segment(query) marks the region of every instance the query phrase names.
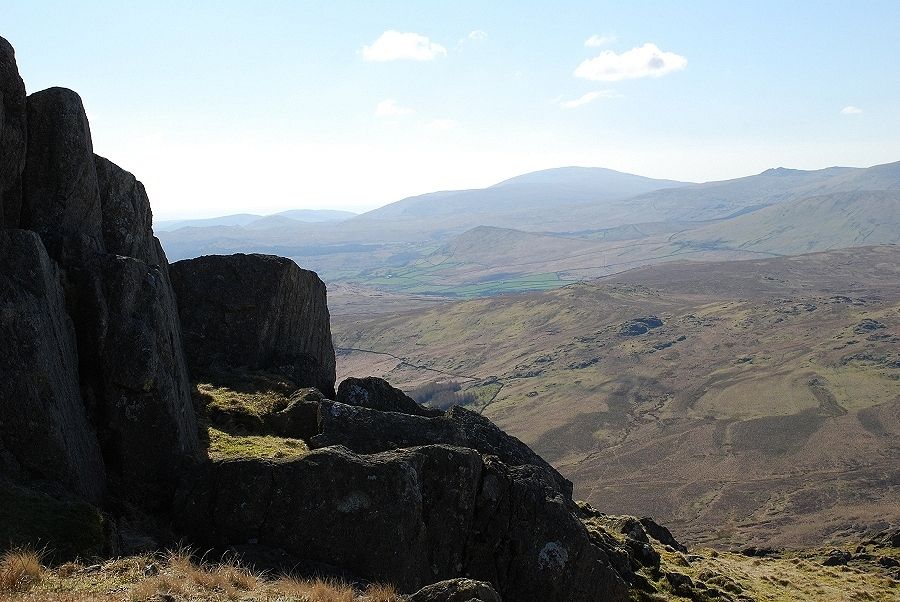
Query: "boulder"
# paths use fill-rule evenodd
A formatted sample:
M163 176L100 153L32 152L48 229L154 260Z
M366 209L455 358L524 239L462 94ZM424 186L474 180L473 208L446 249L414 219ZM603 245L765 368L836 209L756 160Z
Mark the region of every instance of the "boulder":
M177 312L163 267L152 266L133 258L107 254L98 257L96 271L101 275L102 293L107 321L97 352L97 364L102 367L91 384L96 397L98 430L111 478L122 495L148 508L163 507L169 503L177 482L177 468L196 454L199 448L196 419L191 399L187 368L183 357Z
M104 487L104 467L94 434L88 422L79 388L78 359L73 326L66 313L63 293L57 268L49 257L36 233L22 230L0 230L0 387L0 466L3 475L12 475L21 481L34 479L52 481L92 502L100 501Z
M489 583L463 578L459 578L442 581L425 587L408 597L409 602L501 602L501 598Z
M75 92L62 88L51 88L27 96L27 150L23 184L23 200L21 212L21 227L39 232L51 257L66 266L63 256L73 249L85 248L96 251L103 251L101 208L89 125L81 99Z
M169 268L177 300L189 368L194 375L215 373L239 367L280 372L302 387L315 387L328 397L334 397L335 357L331 336L325 285L314 272L301 269L291 260L275 256L235 254L228 256L208 256L176 262Z
M393 583L402 591L412 592L437 581L463 577L491 582L504 599L522 601L626 600L626 584L612 568L605 553L591 543L586 530L544 472L532 466L509 467L493 456L483 457L472 449L435 445L360 456L340 446L316 450L298 459L270 461L249 459L205 464L185 476L175 509L176 525L195 545L225 547L237 545L277 546L287 551L293 562L334 564L367 580Z
M434 444L444 444L472 448L485 455L494 455L510 466L531 465L544 472L566 499L571 500L572 484L521 441L498 428L486 417L456 405L441 416L428 417L392 412L385 412L324 400L320 403L318 433L308 441L312 447L342 445L358 453L374 453L400 448Z
M17 69L14 50L7 40L0 37L0 148L2 152L0 156L0 227L18 228L21 200L21 178L25 163L26 143L27 136L25 87Z
M667 545L680 552L687 553L688 548L676 540L668 528L658 524L651 517L641 517L639 520L645 531L649 536L655 539L664 545Z
M437 416L442 414L442 411L422 406L399 389L393 387L386 381L377 377L355 378L350 377L342 381L338 389L336 399L340 402L350 405L364 407L385 412L396 412L421 416Z

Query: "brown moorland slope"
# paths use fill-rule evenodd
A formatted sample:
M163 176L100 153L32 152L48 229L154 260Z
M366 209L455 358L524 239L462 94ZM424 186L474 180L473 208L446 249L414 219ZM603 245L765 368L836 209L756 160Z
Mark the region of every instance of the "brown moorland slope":
M654 516L687 541L725 546L764 542L777 545L813 545L898 521L900 481L900 247L890 245L740 262L679 263L643 268L550 292L474 300L365 320L358 315L334 318L339 378L375 373L408 390L433 381L456 383L490 419L528 444L575 483L575 494L600 508Z

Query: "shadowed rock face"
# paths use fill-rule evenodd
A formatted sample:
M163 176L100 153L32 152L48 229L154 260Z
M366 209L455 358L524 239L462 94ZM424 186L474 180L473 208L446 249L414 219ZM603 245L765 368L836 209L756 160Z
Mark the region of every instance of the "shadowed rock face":
M342 381L338 389L336 398L339 402L350 405L364 407L381 411L402 413L421 416L434 416L443 415L440 410L424 407L400 390L394 387L384 380L376 377L356 378L351 377Z
M23 199L21 227L39 232L52 257L59 261L65 251L78 243L96 251L103 251L101 208L89 125L80 97L73 91L62 88L51 88L27 96L27 126L28 138L25 170L23 180Z
M19 359L11 353L3 376L8 386L33 381L33 386L19 393L32 399L34 428L46 430L51 452L53 437L60 437L58 471L46 474L89 500L97 501L108 476L112 495L153 510L170 505L177 477L177 467L199 450L197 426L189 390L177 312L164 253L152 234L150 205L142 185L129 173L93 153L89 124L79 95L67 89L53 88L25 96L6 40L0 41L0 91L2 95L0 190L4 195L4 208L15 200L17 181L21 183L21 206L2 220L7 227L14 222L40 237L36 247L12 238L2 259L10 266L30 266L58 288L44 287L49 300L36 310L17 297L14 309L34 323L31 336L43 342L45 359L36 354ZM14 350L30 348L27 333L10 333ZM9 296L21 295L26 278L18 271ZM68 409L60 414L55 407L80 407L81 424ZM23 328L23 322L4 321L4 327ZM14 403L5 394L2 403Z
M23 81L19 75L12 46L4 39L0 37L0 148L2 152L0 156L0 226L15 228L19 227L19 217L21 201L21 176L24 168L27 134L26 125L25 89Z
M532 466L510 467L490 455L485 457L471 449L434 445L359 456L341 447L324 448L292 461L241 460L211 464L186 478L174 512L180 529L191 535L194 542L218 546L249 543L280 547L303 562L335 564L364 578L394 583L403 591L414 591L427 584L464 575L492 583L505 600L541 600L593 601L625 599L626 585L609 564L604 552L592 544L586 530L544 472Z
M318 433L308 441L314 447L342 445L358 453L374 453L399 448L435 444L449 444L474 449L483 454L496 456L511 467L529 465L544 473L562 495L571 499L572 484L522 442L504 432L483 416L461 407L453 407L443 415L431 417L418 416L390 411L386 412L324 400L319 402Z
M100 438L113 484L129 498L163 508L170 500L177 482L178 465L198 451L197 425L191 400L186 365L181 351L180 334L175 307L165 274L165 267L149 266L140 260L110 254L101 256L97 268L102 277L104 302L109 320L99 350L99 362L103 367L93 384L98 396L98 418Z
M21 230L0 230L0 389L0 465L3 475L12 475L26 481L34 479L58 482L67 489L95 503L103 496L104 469L97 443L87 420L79 388L74 330L66 314L58 270L47 254L37 234Z
M325 286L315 273L300 268L291 260L275 256L237 254L228 256L208 256L176 262L169 268L183 328L189 368L193 374L213 373L238 367L282 372L301 387L316 387L327 396L334 397L335 363Z
M166 259L159 257L158 244L153 235L150 203L143 185L130 173L105 158L95 155L93 159L97 177L99 195L102 211L102 231L106 249L110 253L138 259L149 265L160 266Z

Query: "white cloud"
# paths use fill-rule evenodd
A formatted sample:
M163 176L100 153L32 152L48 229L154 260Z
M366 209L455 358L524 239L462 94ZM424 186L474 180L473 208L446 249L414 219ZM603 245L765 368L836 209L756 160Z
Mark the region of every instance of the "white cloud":
M446 48L417 33L387 30L370 46L364 46L362 50L363 60L373 62L381 62L399 60L408 60L423 61L432 60L438 57L447 55Z
M617 37L613 34L606 34L602 35L593 35L584 42L584 46L589 47L602 47L612 43L616 41Z
M645 43L644 45L619 54L610 50L603 51L597 57L583 61L574 72L574 76L594 81L618 81L622 80L649 77L659 77L685 68L687 64L687 58L671 52L663 52L654 43Z
M863 113L863 110L858 107L852 105L848 105L841 110L841 114L846 115L855 115Z
M434 131L448 131L453 129L457 127L458 123L454 120L450 119L435 119L424 126L429 130Z
M378 103L375 110L375 116L380 118L400 116L414 113L414 110L408 107L399 105L394 99L386 99Z
M602 98L606 99L613 98L620 98L622 95L612 90L599 90L586 93L578 98L566 101L559 100L557 101L560 107L566 109L572 109L580 107Z

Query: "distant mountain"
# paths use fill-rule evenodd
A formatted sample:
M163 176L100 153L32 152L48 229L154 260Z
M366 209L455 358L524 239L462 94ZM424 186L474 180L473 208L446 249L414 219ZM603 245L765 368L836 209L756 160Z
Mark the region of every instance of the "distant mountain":
M545 184L569 186L577 186L602 190L608 195L623 195L630 196L663 188L683 186L688 183L673 180L655 179L616 171L610 169L595 167L573 167L552 168L528 173L505 180L489 188L498 188L526 184Z
M815 196L864 190L900 190L900 162L866 168L833 167L820 170L808 171L780 168L770 169L756 175L736 179L698 184L655 191L599 208L585 208L579 212L580 221L587 224L596 221L596 211L601 211L612 226L641 221L698 221L727 218L758 210L769 205Z
M199 228L221 226L242 226L264 217L262 215L254 214L242 213L210 218L179 220L162 220L153 222L153 228L155 232L166 232L175 230L186 227L192 227Z
M287 255L331 281L351 282L394 292L471 297L514 291L554 288L566 283L619 272L638 266L683 259L704 260L742 259L760 255L784 255L855 246L899 242L900 162L865 168L834 167L811 171L777 168L744 178L699 184L650 179L600 168L559 168L525 174L479 190L437 192L406 199L340 222L304 223L283 215L260 217L240 225L185 228L159 234L172 260L210 253L259 252Z
M354 217L359 214L350 211L334 210L322 210L299 209L280 212L274 215L283 216L295 220L308 223L314 223L342 221Z
M796 200L766 207L758 211L706 226L677 236L672 242L685 240L696 247L737 249L783 255L788 255L876 244L900 243L900 191L860 191L835 193Z
M290 222L274 220L259 222L268 218L280 218L294 222L311 223L338 222L358 215L350 211L297 209L298 210L289 210L270 215L262 215L245 213L209 218L182 220L162 220L154 223L154 231L159 232L167 232L186 227L201 228L219 226L250 226L256 229L262 229L275 224L283 225Z
M626 198L665 188L683 186L687 184L670 180L658 180L602 168L566 167L533 172L513 178L483 189L436 192L407 198L366 213L354 219L357 223L378 220L437 218L449 217L457 222L464 218L469 228L481 225L504 225L503 221L495 221L500 217L506 218L513 217L535 226L550 213L570 205L608 201ZM515 223L515 227L523 227L523 223ZM485 219L492 223L483 223Z

